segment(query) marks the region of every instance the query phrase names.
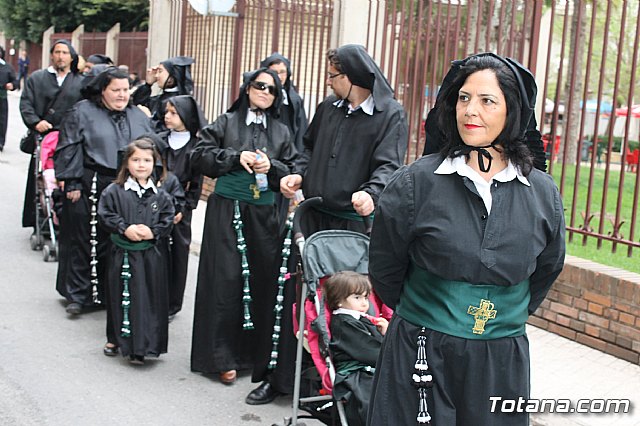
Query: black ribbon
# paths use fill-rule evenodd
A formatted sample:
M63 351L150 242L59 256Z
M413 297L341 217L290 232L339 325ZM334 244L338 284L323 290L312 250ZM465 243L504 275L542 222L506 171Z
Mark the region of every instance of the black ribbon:
M464 155L468 158L471 151L475 151L479 154L477 155L478 165L480 170L485 173L489 171L491 167L493 158L489 151L485 148L495 147L495 142L488 145L479 147L464 145L461 147L455 147L453 151L453 157ZM485 158L488 162L488 164L485 164Z

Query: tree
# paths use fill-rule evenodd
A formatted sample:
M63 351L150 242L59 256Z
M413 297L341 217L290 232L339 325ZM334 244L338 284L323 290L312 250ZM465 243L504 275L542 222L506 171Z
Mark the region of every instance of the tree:
M0 0L0 20L3 24L5 35L9 38L34 42L40 42L44 31L53 24L58 32L72 32L79 24L85 24L85 31L106 31L119 21L122 31L145 30L148 26L149 0L58 0L54 1L46 0Z

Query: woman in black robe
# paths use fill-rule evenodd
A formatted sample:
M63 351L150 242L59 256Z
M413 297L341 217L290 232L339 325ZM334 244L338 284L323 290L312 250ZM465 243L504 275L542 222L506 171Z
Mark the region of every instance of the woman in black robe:
M142 138L131 143L125 151L121 168L115 181L104 190L99 202L98 213L100 223L109 234L113 243L108 258L108 281L109 305L107 309L107 325L113 328L106 334L117 337L115 342L123 357L128 357L132 363L143 363L145 357L157 356L167 352L168 338L168 239L173 223L174 214L173 199L168 192L159 189L164 173L157 180L152 176L155 164L161 160L152 139ZM141 166L145 160L150 160L145 166Z
M279 234L273 192L278 190L280 178L288 174L296 153L287 127L276 119L281 87L276 73L264 67L247 75L239 98L228 111L202 130L200 139L191 156L193 171L217 179L214 193L208 199L198 273L191 358L191 371L206 373L219 373L222 382L232 384L235 380L237 370L250 369L263 358L268 358L270 354L282 240ZM260 192L256 174L266 174L268 189ZM267 371L262 369L253 371L253 381L262 380Z
M534 108L536 93L535 81L530 72L514 61L489 53L467 57L439 98L442 102L434 120L445 136L442 151L424 157L396 172L380 197L371 234L369 271L373 287L384 303L395 309L378 361L368 419L368 425L407 424L521 426L528 425L528 413L522 412L504 413L492 408L491 396L514 400L529 398L529 350L525 327L528 316L535 311L562 270L565 252L563 208L559 192L551 177L534 167L534 157L526 142L526 135Z
M97 76L83 89L86 99L75 104L62 121L59 141L54 156L54 164L57 180L63 182L65 195L60 222L59 259L56 290L69 301L67 312L74 315L81 313L84 308L93 306L95 301L105 302L103 291L105 272L104 258L109 246L108 234L97 225L94 211L103 190L116 176L118 151L135 138L152 131L148 117L140 110L129 103L128 76L125 72L114 67L110 67ZM98 293L94 299L94 290Z

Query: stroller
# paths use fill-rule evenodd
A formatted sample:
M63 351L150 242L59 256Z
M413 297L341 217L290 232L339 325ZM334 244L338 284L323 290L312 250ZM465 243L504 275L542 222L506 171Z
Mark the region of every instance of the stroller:
M326 308L322 295L322 283L325 278L339 271L349 270L364 274L368 274L368 259L369 237L357 232L342 230L326 230L315 233L306 239L300 231L299 221L305 210L322 202L322 198L313 198L305 201L299 206L294 219L294 241L301 255L303 276L299 291L298 305L294 307L294 329L298 335L298 340L295 371L292 419L285 419L285 424L298 425L298 418L314 418L326 424L334 424L336 413L342 426L348 426L343 403L332 398L332 389L335 377L335 371L329 352L330 330L330 311ZM375 316L381 315L390 318L392 311L383 306L380 300L372 294L369 314ZM310 377L317 382L312 392L305 388L305 392L313 395L301 397L302 381ZM313 361L313 366L303 371L303 347L306 347ZM298 416L300 408L311 415Z
M61 192L54 183L55 179L52 174L53 168L47 166L47 162L51 161L48 154L53 152L57 143L57 139L58 131L48 133L45 137L38 133L36 140L36 148L34 152L36 189L35 198L35 231L30 240L31 249L35 251L42 250L43 258L45 262L57 260L58 251L57 230L57 218L54 208L54 204L59 204L60 199L57 203L54 203L54 198L60 198Z

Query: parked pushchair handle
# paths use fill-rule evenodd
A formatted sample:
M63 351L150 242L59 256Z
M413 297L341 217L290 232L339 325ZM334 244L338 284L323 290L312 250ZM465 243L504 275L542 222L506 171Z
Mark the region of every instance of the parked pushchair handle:
M302 231L300 227L300 222L301 218L309 208L316 206L322 205L323 201L323 197L312 197L301 202L297 208L295 213L293 223L294 242L297 246L299 240L304 240L304 236Z

